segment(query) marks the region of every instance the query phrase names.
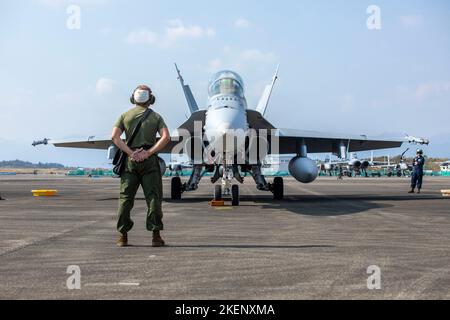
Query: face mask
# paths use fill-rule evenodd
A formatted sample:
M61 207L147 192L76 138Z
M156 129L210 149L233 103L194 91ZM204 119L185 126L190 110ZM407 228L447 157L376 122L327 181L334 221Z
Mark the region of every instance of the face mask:
M143 90L139 89L135 91L134 95L134 99L136 103L140 104L144 104L148 102L150 98L148 90Z

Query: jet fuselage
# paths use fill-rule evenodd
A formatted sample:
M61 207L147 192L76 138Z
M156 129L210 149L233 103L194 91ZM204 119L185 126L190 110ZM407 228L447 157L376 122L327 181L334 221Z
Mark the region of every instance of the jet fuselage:
M208 106L205 121L204 132L209 145L215 152L230 158L241 152L245 152L245 142L249 127L247 116L247 104L244 92L244 85L240 76L234 72L230 71L221 71L216 74L210 82L209 89Z

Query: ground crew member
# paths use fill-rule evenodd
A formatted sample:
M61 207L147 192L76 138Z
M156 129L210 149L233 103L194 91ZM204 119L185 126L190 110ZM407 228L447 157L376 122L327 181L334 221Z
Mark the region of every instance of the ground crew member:
M118 247L128 246L128 233L132 228L134 224L130 216L134 204L136 193L141 184L145 195L148 211L146 224L147 230L153 232L152 247L161 247L165 245L160 233L164 228L162 220L163 215L162 210L162 177L157 153L161 151L170 141L169 131L162 117L153 111L143 123L130 148L120 137L124 131L127 139L129 139L133 131L149 107L155 103L156 99L148 86L142 85L135 89L130 100L136 106L121 115L117 121L113 130L112 139L115 145L128 155L124 172L121 177L120 194L117 229L119 232ZM157 133L162 137L157 143Z
M415 193L416 186L418 190L417 194L421 192L424 173L425 158L423 156L423 150L419 149L418 151L417 149L417 154L413 162L413 169L411 181L411 191L408 193Z

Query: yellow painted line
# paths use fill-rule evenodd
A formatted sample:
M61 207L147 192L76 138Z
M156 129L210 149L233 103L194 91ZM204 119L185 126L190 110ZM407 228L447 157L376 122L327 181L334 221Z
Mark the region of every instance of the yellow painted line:
M232 210L233 208L234 207L229 207L223 206L225 207L212 207L215 209L219 211Z
M33 190L31 191L33 195L33 196L38 197L47 197L54 196L59 192L56 190Z

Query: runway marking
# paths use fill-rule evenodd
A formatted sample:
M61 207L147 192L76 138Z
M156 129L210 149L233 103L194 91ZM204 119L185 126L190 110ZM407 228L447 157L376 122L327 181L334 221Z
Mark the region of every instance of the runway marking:
M140 283L138 282L118 282L114 283L89 283L83 286L88 287L105 287L122 286L126 286L135 287L140 286Z
M119 282L118 285L121 286L140 286L140 283L136 282Z
M232 210L233 208L234 207L230 207L224 206L226 207L214 207L215 210L220 211Z

